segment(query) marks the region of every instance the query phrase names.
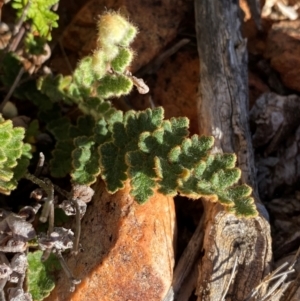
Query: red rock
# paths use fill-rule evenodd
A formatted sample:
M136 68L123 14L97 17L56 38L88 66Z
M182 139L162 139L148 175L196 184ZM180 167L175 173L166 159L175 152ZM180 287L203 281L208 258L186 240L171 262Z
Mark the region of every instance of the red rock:
M287 87L292 89L295 90L300 91L300 69L299 71L300 65L300 39L299 41L299 45L298 49L299 51L297 55L295 53L288 51L283 52L280 56L275 56L277 57L272 58L271 63L272 67L277 70L281 74L281 78L283 82Z
M46 301L81 301L85 300L94 301L155 301L162 300L170 287L172 280L174 260L173 244L175 232L175 216L173 199L157 193L144 205L139 205L129 196L130 187L127 183L125 189L113 195L107 193L102 182L98 182L95 186L95 196L82 221L82 228L81 243L84 251L75 257L70 255L67 259L67 264L74 273L75 277L83 279L81 284L77 286L74 293L69 292L69 284L65 275L61 271L55 288Z
M190 122L189 130L192 135L199 132L197 109L198 88L199 82L199 69L200 67L198 55L196 51L192 51L189 49L181 49L163 62L162 66L156 72L156 76L151 78L149 81L147 77L145 79L150 88L151 98L155 106L163 106L165 111L165 118L185 116L189 118ZM136 95L136 93L128 96L129 99L136 109L141 110L146 109L149 105L149 95Z
M281 78L286 87L300 92L300 20L295 21L284 21L274 24L271 29L269 33L267 47L265 54L266 58L270 59L271 65L276 71L280 73Z

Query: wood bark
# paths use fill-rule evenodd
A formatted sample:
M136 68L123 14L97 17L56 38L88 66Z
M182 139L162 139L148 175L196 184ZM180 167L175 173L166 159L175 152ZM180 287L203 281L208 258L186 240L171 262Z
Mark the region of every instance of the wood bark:
M252 219L239 219L232 215L226 213L220 205L205 202L206 209L204 227L205 231L203 245L204 256L199 267L199 275L197 287L198 301L211 300L244 300L250 292L262 279L269 271L272 258L271 239L268 215L258 196L252 147L248 121L247 51L246 46L246 41L241 35L238 2L230 0L195 0L196 27L198 46L198 51L200 59L200 77L201 81L199 89L198 109L200 126L200 134L212 135L216 138L215 151L234 152L238 155L238 166L242 171L242 181L253 187L253 193L259 212L259 216ZM237 266L233 273L235 262Z

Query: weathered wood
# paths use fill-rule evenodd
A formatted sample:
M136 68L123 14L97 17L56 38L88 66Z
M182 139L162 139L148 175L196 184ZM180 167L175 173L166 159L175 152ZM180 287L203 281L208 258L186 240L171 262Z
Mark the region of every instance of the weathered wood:
M199 253L203 242L203 219L201 219L195 231L186 248L181 256L179 261L174 271L172 284L168 292L163 301L184 300L188 300L188 296L186 299L180 299L177 295L182 288L183 282L185 286L186 285L185 281L191 272L193 268L196 263L197 257L199 257ZM196 287L194 286L191 291Z
M251 14L255 22L257 28L260 30L262 29L261 19L260 14L261 13L260 8L261 2L258 0L246 0L247 3L250 9Z
M234 152L238 155L238 165L242 170L242 180L253 187L253 194L261 214L255 219L239 219L232 215L226 213L219 204L205 203L205 231L203 249L205 253L199 268L199 277L197 287L198 300L221 300L223 294L227 287L235 260L238 259L238 265L224 300L243 300L268 272L272 256L270 230L267 214L259 200L255 176L255 170L251 140L248 123L248 110L247 61L246 42L241 35L237 1L228 0L195 0L196 25L199 57L200 57L200 81L199 112L200 134L213 135L216 139L215 151Z

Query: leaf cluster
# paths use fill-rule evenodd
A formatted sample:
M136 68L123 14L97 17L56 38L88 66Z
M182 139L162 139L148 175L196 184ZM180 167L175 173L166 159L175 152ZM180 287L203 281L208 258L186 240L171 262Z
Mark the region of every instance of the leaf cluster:
M55 113L57 110L56 106L53 109L52 114L48 111L42 115L44 120L51 120L47 125L48 130L51 132L57 141L55 149L52 153L53 157L51 161L51 172L53 177L63 177L69 174L73 170L71 175L75 182L80 183L86 183L90 184L94 182L96 177L100 172L100 167L98 163L97 147L101 144L110 139L111 133L109 130L113 123L122 120L123 113L117 110L111 106L110 102L100 100L92 97L86 100L86 115L79 117L74 124L67 118ZM82 177L87 180L79 182L75 180Z
M238 215L254 215L255 211L250 188L245 185L235 186L240 178L240 170L235 167L236 155L228 154L211 155L210 150L213 144L213 138L195 136L188 138L188 118L173 118L164 121L164 113L162 108L150 109L140 112L129 111L124 114L113 108L107 98L126 94L132 89L133 83L126 70L133 57L133 53L129 46L137 32L135 27L118 14L108 12L100 17L98 25L99 34L97 48L93 54L81 60L72 76L47 76L39 80L39 90L53 102L64 101L69 104L76 103L84 114L74 124L68 119L56 113L56 107L52 105L52 110L44 110L44 121L51 120L47 126L57 140L51 163L53 176L60 177L70 174L74 183L90 185L96 181L97 176L101 176L106 183L108 191L112 193L123 188L126 180L130 180L132 189L131 194L140 204L146 202L156 190L162 193L173 196L178 193L193 198L206 197L211 200L220 202ZM33 99L39 99L38 93Z
M42 93L46 94L52 101L56 102L62 100L69 104L76 103L82 111L88 110L89 104L86 100L93 95L94 99L98 98L100 102L111 97L119 97L127 94L132 90L133 84L130 74L127 70L134 56L133 50L129 47L136 35L137 29L123 17L118 14L110 12L107 12L99 18L98 26L99 36L97 42L97 47L93 54L82 59L78 64L72 76L64 76L60 75L56 76L49 75L39 78L38 87Z
M252 216L256 214L251 188L246 185L237 185L241 173L239 169L235 167L236 159L235 154L210 154L214 141L213 137L209 137L194 135L189 138L188 119L183 117L164 120L164 112L161 107L138 112L134 111L129 111L124 114L110 107L105 100L102 105L103 109L101 118L95 119L88 115L80 117L75 126L65 119L53 122L51 130L58 141L55 151L53 152L52 169L54 176L63 176L70 173L74 183L89 185L95 182L99 174L105 182L109 192L114 193L124 187L125 181L129 180L132 188L130 193L139 204L144 203L157 191L167 195L174 196L178 193L193 199L204 197L212 201L218 201L230 211L241 216Z
M59 18L57 14L50 10L53 6L59 2L59 0L13 0L12 7L17 10L17 16L21 17L23 13L27 6L29 6L25 17L25 21L30 21L31 25L31 33L36 36L37 35L47 40L51 40L51 32L52 28L58 27L57 19Z
M213 201L218 201L238 216L254 216L256 212L253 198L251 197L252 189L246 185L236 185L242 172L235 167L236 159L235 154L210 154L214 141L213 137L208 137L195 135L188 139L188 118L172 118L168 120L163 120L163 108L157 108L138 112L129 111L125 114L122 122L116 122L112 128L112 139L99 147L100 156L101 176L106 183L108 191L113 193L124 187L124 182L129 179L132 187L131 194L138 203L144 203L153 195L156 190L166 195L175 196L178 192L182 195L195 199L205 197Z

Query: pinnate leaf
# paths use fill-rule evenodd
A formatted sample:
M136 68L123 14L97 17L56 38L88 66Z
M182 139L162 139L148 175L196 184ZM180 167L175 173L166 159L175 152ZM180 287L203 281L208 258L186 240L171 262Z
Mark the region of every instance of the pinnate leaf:
M127 172L128 170L128 165L131 159L127 156L131 152L137 151L139 148L139 136L146 131L153 131L162 123L163 117L163 112L162 108L157 108L153 110L148 109L141 112L136 112L130 111L125 113L123 122L115 122L112 128L112 141L102 144L99 149L100 153L101 176L106 183L108 191L112 193L124 187L124 183L128 176ZM141 178L141 174L136 171L131 173L137 175Z
M78 184L83 184L90 185L95 182L97 176L100 172L100 168L98 163L99 157L97 150L95 146L95 142L90 137L81 136L74 139L75 148L73 152L72 151L72 156L73 172L71 173L72 181Z
M57 19L59 18L57 14L51 11L51 7L60 0L32 0L26 15L25 16L25 21L30 20L32 24L32 32L37 32L42 37L44 37L51 41L51 29L58 27ZM17 15L20 17L27 4L28 4L28 0L13 0L12 7L17 10Z
M57 260L55 260L55 257L52 253L45 263L42 259L43 252L39 250L35 252L29 252L27 256L28 261L27 280L28 290L31 294L34 300L43 300L48 296L55 286L55 283L50 274L51 271L59 269L59 264Z
M29 164L29 161L31 157L31 147L29 144L23 143L25 132L23 128L19 127L13 127L11 120L4 120L0 114L0 182L0 192L4 194L8 194L17 187L18 181L25 173Z

